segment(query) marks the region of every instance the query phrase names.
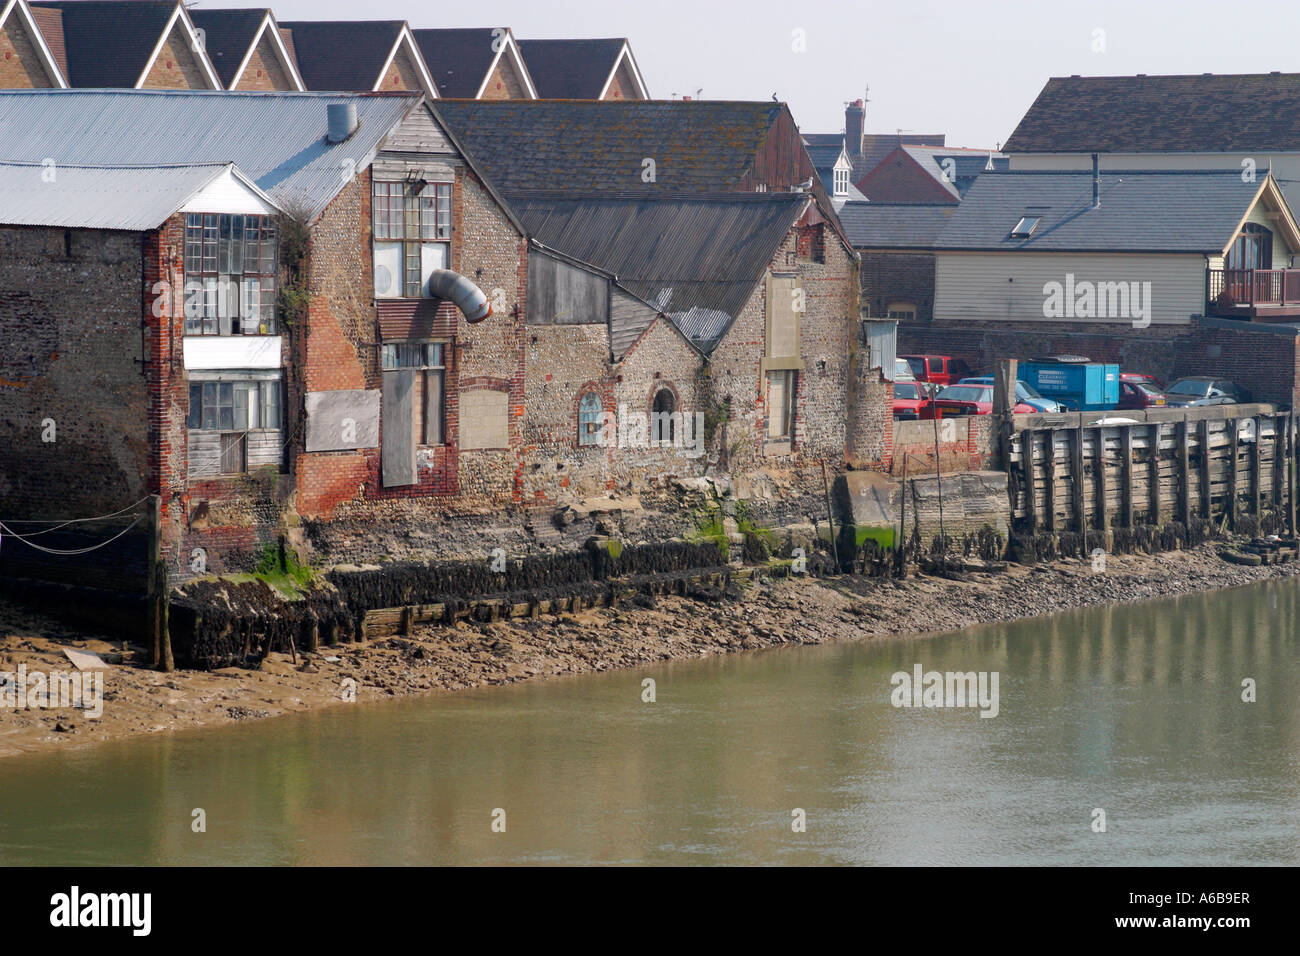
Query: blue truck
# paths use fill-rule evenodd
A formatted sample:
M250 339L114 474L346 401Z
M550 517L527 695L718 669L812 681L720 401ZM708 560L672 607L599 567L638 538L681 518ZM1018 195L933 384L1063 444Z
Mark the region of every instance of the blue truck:
M1035 388L1044 397L1056 400L1072 411L1088 411L1114 409L1119 401L1119 365L1066 357L1048 359L1039 359L1018 363L1018 378Z

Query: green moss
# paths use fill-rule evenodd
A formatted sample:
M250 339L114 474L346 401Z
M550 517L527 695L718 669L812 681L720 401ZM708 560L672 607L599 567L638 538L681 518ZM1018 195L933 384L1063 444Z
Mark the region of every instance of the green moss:
M880 527L854 526L854 538L856 546L860 547L868 540L874 540L883 548L894 548L896 537L895 529L891 527Z
M611 558L616 560L620 558L623 552L623 544L619 539L610 538L605 541L605 546Z
M301 596L311 585L316 573L310 566L301 564L291 549L285 549L282 556L280 546L273 544L266 544L263 549L259 562L253 572L252 577L263 581L287 597L294 598Z

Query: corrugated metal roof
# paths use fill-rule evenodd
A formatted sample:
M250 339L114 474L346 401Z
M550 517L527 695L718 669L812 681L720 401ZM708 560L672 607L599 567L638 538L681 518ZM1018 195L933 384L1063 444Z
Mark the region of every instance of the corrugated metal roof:
M146 230L156 228L193 196L231 167L224 163L178 166L101 167L0 163L0 224L123 230Z
M1101 174L1100 206L1092 208L1092 172L992 172L979 175L935 244L936 249L1065 252L1177 252L1213 254L1224 249L1264 182L1244 182L1238 171L1106 171ZM1028 239L1011 239L1010 232L1023 216L1037 216L1040 220Z
M688 324L683 331L706 351L714 345L752 296L756 285L810 196L794 193L759 193L671 198L619 197L577 198L538 194L511 202L530 234L544 245L616 275L621 284L663 312ZM704 313L721 313L705 319Z
M314 219L347 182L349 173L366 169L378 144L420 100L420 94L94 90L0 90L0 161L40 163L49 158L61 163L102 166L183 165L232 162L284 209L304 208ZM341 143L326 142L328 103L356 104L359 122L357 133Z

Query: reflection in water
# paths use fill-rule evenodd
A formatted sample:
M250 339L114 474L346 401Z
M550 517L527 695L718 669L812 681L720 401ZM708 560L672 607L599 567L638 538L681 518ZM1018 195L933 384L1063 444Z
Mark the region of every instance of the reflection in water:
M1280 864L1300 861L1300 716L1292 690L1300 677L1296 638L1297 583L1281 581L1233 591L978 628L935 638L791 649L286 717L254 725L183 733L0 763L0 864L105 863L269 864L588 863ZM983 720L976 709L894 709L889 676L919 663L927 670L1000 672L1000 716ZM641 703L643 676L656 678L658 703ZM1258 703L1241 702L1241 681L1258 681ZM807 833L791 833L792 809L807 811ZM207 813L207 833L191 833L192 810ZM1096 807L1106 809L1108 833L1091 832ZM506 833L491 831L495 808L506 811Z

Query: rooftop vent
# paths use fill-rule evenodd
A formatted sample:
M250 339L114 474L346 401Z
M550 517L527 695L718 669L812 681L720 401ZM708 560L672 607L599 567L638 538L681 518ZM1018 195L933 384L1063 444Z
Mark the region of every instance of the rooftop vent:
M357 111L355 103L342 103L327 105L327 142L336 143L344 141L356 132L358 125Z

